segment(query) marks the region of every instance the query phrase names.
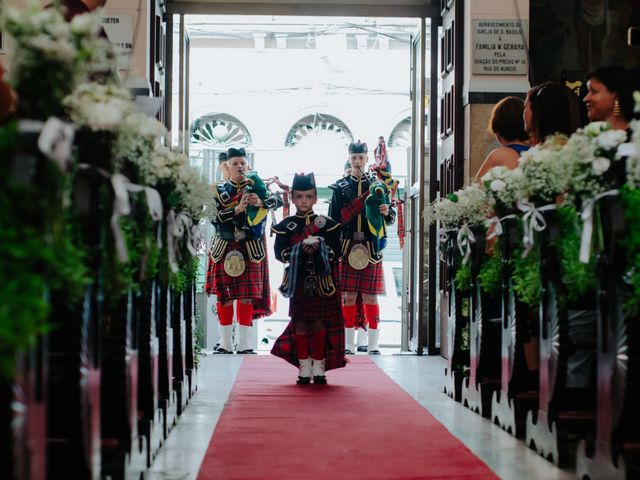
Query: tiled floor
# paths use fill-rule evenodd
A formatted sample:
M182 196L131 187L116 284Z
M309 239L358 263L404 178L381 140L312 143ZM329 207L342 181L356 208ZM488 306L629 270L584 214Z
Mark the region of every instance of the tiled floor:
M447 397L442 392L442 376L445 360L439 357L428 357L383 355L379 357L372 357L379 367L423 406L503 479L531 480L562 480L575 478L571 473L560 470L527 448L523 443ZM243 357L209 355L201 359L198 382L198 391L157 457L147 478L154 480L195 480L215 425L226 401L241 364Z

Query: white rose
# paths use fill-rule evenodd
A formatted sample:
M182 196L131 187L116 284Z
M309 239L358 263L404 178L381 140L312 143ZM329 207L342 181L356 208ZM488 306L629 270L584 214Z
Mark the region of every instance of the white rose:
M612 149L621 143L626 142L626 132L622 130L610 130L600 134L596 140L597 145L603 148L608 149Z
M87 118L91 127L95 130L112 130L122 122L122 112L113 105L104 103L97 103L86 107Z
M506 183L502 180L496 179L498 180L493 180L490 184L490 188L492 191L499 192L504 190L506 186Z
M598 157L593 161L592 166L592 170L595 175L601 175L609 169L611 164L610 160L606 158L602 157Z
M606 122L599 121L595 122L592 122L585 126L583 130L586 135L593 137L597 136L603 131L607 128Z

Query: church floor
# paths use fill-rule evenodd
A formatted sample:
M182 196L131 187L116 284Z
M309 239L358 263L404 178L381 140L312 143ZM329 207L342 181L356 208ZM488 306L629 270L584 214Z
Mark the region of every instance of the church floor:
M427 357L385 355L378 357L372 357L378 366L494 471L502 479L532 479L559 480L575 478L571 473L558 469L526 447L523 441L516 439L481 417L465 408L442 393L442 376L445 360L439 357ZM208 355L201 359L198 377L198 391L161 450L146 478L154 480L195 480L216 423L228 397L243 360L241 356L224 356ZM355 418L353 422L367 422L364 418ZM327 377L331 383L331 372Z

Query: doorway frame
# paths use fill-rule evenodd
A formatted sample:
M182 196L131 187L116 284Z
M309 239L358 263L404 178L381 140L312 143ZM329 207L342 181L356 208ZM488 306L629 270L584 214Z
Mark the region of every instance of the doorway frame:
M412 82L421 81L418 118L414 118L417 111L412 107L412 130L419 128L421 133L416 135L412 132L413 142L418 137L420 142L418 148L413 147L414 163L419 161L419 174L420 194L417 203L418 215L411 215L407 220L411 235L418 235L417 244L422 247L417 249L417 261L411 258L412 270L408 276L413 285L403 285L403 295L407 287L411 288L409 307L406 312L402 312L402 350L413 349L417 355L440 355L436 332L437 312L437 238L435 225L430 226L426 236L424 213L426 205L436 200L439 189L437 175L439 165L438 144L438 61L440 56L438 27L442 24L440 0L426 0L426 5L328 4L300 4L209 2L181 2L168 0L167 5L166 21L173 25L173 15L179 15L180 38L189 37L184 28L185 15L267 15L290 16L371 17L391 17L416 18L420 23L421 62L419 72L413 71ZM181 145L188 149L188 110L181 110L180 133L187 140ZM189 103L189 84L182 77L180 83L180 103ZM427 28L430 28L429 86L426 81L426 52ZM189 51L180 44L180 65L188 69ZM429 266L425 277L424 264L426 249L428 253ZM429 132L429 156L425 155L427 127ZM429 92L429 111L427 116L425 96ZM166 75L167 86L171 89L171 75ZM429 293L425 297L425 283ZM425 116L429 120L428 128L425 122ZM410 335L413 328L415 335Z

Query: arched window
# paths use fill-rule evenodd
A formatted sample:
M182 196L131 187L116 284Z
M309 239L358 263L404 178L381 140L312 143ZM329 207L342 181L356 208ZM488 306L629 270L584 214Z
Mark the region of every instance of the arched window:
M308 137L314 136L314 137L330 135L337 137L336 139L345 145L345 146L354 141L353 135L350 130L342 121L335 117L330 115L317 113L317 114L306 116L295 123L289 131L285 140L285 147L294 147L298 145Z
M246 126L238 119L228 114L220 113L201 117L193 123L191 131L191 144L199 144L206 148L224 150L230 146L242 146L244 147L252 145L252 138Z
M388 145L390 149L391 148L409 147L411 144L411 117L407 117L404 119L395 126L389 137Z

